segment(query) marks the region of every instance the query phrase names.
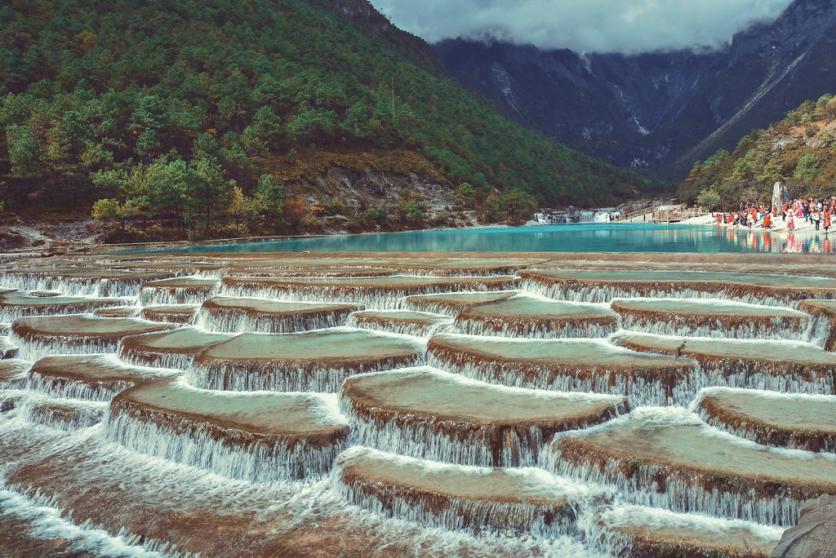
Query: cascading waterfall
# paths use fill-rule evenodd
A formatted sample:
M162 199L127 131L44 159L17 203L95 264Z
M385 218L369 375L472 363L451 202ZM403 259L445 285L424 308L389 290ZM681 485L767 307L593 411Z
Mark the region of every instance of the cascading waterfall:
M174 305L154 307L144 307L139 312L139 317L146 320L175 323L186 325L194 321L198 308L196 305L184 304L186 305Z
M499 432L489 425L476 429L456 429L454 424L408 416L403 420L384 421L366 418L357 413L351 404L341 398L340 409L352 425L352 441L358 445L365 446L396 454L464 465L516 467L536 465L540 449L546 443L543 429L534 425L525 427L504 429Z
M542 321L518 319L514 320L499 320L491 321L487 320L458 318L455 322L455 326L461 333L478 336L488 336L511 337L534 339L585 338L606 338L617 330L617 325L614 321L604 320L599 321L591 320L580 320Z
M162 418L152 410L135 416L121 407L115 407L106 415L104 427L106 438L140 453L156 456L175 462L199 467L227 477L255 482L268 482L300 479L327 474L336 457L345 447L345 439L316 445L303 440L283 439L262 439L257 435L210 425L185 418L177 420L168 417Z
M506 298L518 293L520 291L478 291L466 290L448 294L455 294L458 300L435 300L433 296L405 296L401 304L402 308L414 311L421 311L443 315L453 318L457 318L461 311L475 304L489 300L496 300Z
M130 299L122 298L112 298L106 299L93 297L89 297L89 301L83 301L67 302L59 301L54 304L46 304L40 303L36 305L28 305L24 304L16 305L0 305L0 321L13 323L18 318L33 316L46 316L60 314L71 314L92 312L99 308L110 306L116 306L123 305L131 301Z
M385 484L365 477L353 470L349 460L365 454L388 455L360 446L356 446L345 451L337 460L330 478L332 489L348 502L381 515L450 530L497 531L513 534L529 533L536 536L551 538L574 532L578 505L589 505L609 498L606 493L575 484L567 480L549 476L540 470L524 468L507 470L521 477L530 476L544 483L540 490L552 488L548 483L556 486L574 500L573 505L557 505L543 494L539 501L513 502L499 502L488 499L471 499L453 494L436 493L404 485ZM490 469L449 465L388 454L395 461L412 464L416 469L445 470L458 475L484 476Z
M23 386L32 363L27 361L11 358L13 359L4 359L0 365L0 389L17 389Z
M209 311L204 307L199 311L194 325L210 331L235 333L248 332L273 333L290 333L343 326L351 310L337 310L312 314L264 315L254 315L249 313L216 308Z
M584 534L584 538L592 548L608 556L625 556L638 554L650 556L667 554L682 555L690 550L688 541L678 540L665 541L663 536L648 541L646 533L658 530L674 529L689 533L704 534L718 542L718 552L724 552L723 545L730 540L735 542L745 535L748 539L740 542L740 546L754 556L761 556L760 551L775 548L785 529L739 520L720 519L703 515L672 512L665 509L623 504L606 507L593 513L586 513L579 519L579 527Z
M707 325L700 323L690 323L685 319L678 317L668 320L661 320L657 317L642 317L624 314L621 318L621 327L626 330L644 332L659 335L668 335L690 337L704 337L724 339L744 339L809 340L809 326L804 322L775 318L765 321L749 321L732 326L723 323L718 319L713 324Z
M558 300L589 303L608 303L617 298L647 298L710 299L730 300L746 303L773 306L786 306L799 300L803 296L782 296L751 292L741 289L731 289L727 291L703 290L687 288L663 289L625 285L573 286L568 287L559 283L550 283L527 279L523 279L520 289Z
M506 386L564 392L587 392L626 396L631 406L686 404L703 385L718 385L708 383L707 379L694 381L694 376L690 361L684 362L682 369L673 373L675 381L664 381L639 375L617 373L604 369L591 373L580 368L556 373L543 367L536 366L522 375L519 364L502 362L478 363L459 363L433 351L427 353L427 364L434 367L458 373L470 378L488 383L499 383ZM815 389L819 386L813 386L809 389Z
M55 398L60 398L108 402L118 393L133 386L133 382L125 381L114 381L90 383L85 381L68 378L44 375L34 371L29 373L25 385L26 389L36 392L45 394Z
M302 363L289 366L267 361L246 361L205 364L193 361L186 371L186 376L189 383L198 388L212 390L241 391L317 392L332 393L337 392L345 379L353 374L412 366L422 364L420 354L404 357L393 357L381 359L372 364L357 367L344 365L330 366L314 363Z
M798 355L803 359L796 361L789 355L783 360L773 360L760 359L757 353L753 352L752 359L734 355L695 354L691 356L696 364L694 371L686 380L690 385L686 392L687 398L678 400L677 404L686 405L700 389L715 386L730 387L804 394L836 394L836 368L825 362L808 362L803 360L805 345L797 345ZM634 346L626 336L614 340L617 344L630 348Z
M396 334L427 338L437 333L454 329L452 323L447 323L424 324L404 322L378 322L366 320L358 320L354 317L350 315L345 324L346 326L375 331L394 333Z
M123 556L129 558L192 558L191 554L178 552L168 543L145 540L141 537L120 531L115 536L102 529L87 522L76 524L65 518L60 506L55 502L39 494L25 495L7 488L4 483L0 483L0 522L6 523L10 519L17 520L29 536L47 541L43 547L43 551L75 556ZM51 541L59 541L60 547Z
M368 352L348 349L346 357L316 360L317 344L303 345L288 357L193 360L194 350L126 347L117 336L96 333L31 336L7 332L25 361L58 354L109 354L114 362L166 369L185 385L224 393L192 413L135 403L130 397L144 386L161 383L160 369L136 374L137 380L77 378L70 372L12 374L0 369L0 473L16 472L14 491L33 483L32 494L59 527L79 536L72 551L93 553L111 547L116 555L180 555L175 546L132 535L110 539L86 525L63 520L59 509L80 500L45 501L35 491L50 484L78 455L97 447L96 463L106 463L114 452L156 467L177 467L218 487L218 494L203 500L224 509L223 483L235 483L236 490L284 487L295 503L276 502L280 513L300 513L274 531L315 537L321 524L336 533L354 520L372 525L373 539L381 522L403 532L421 529L422 536L447 541L466 534L479 540L529 540L534 555L566 536L581 550L615 556L658 551L617 528L631 518L648 529L670 527L727 537L744 531L765 548L776 543L783 529L797 523L801 501L833 488L778 480L766 488L754 472L749 484L730 481L708 471L677 469L669 464L635 460L630 456L597 452L584 444L584 435L611 427L620 417L595 427L593 420L560 432L524 420L491 423L493 415L460 421L423 408L431 399L437 410L456 403L443 389L413 390L412 408L390 413L378 403L375 413L367 413L341 394L332 412L345 418L344 432L329 438L280 433L285 416L277 412L273 430L237 424L224 397L277 396L340 392L343 382L353 375L425 364L488 383L540 390L624 395L630 408L642 405L686 406L694 413L689 419L743 444L763 441L755 426L721 422L699 406L704 388L722 386L796 394L831 395L836 392L836 371L806 364L766 363L756 358L676 358L683 366L648 372L622 367L559 366L488 358L471 362L451 350L425 352L419 347L439 331L531 340L533 353L539 339L581 338L607 344L619 338L616 328L687 337L800 340L826 347L832 334L831 317L810 312L810 318L704 322L623 315L617 321L516 319L512 312L497 318L457 318L462 310L446 302L411 304L407 295L520 288L518 280L481 287L438 284L398 288L397 281L381 287L271 287L254 276L283 279L282 272L267 265L206 260L206 270L192 259L178 272L151 274L162 266L130 267L117 256L96 263L125 271L106 277L62 275L57 271L6 272L0 282L13 288L91 297L88 302L0 308L0 320L71 313L139 302L148 305L200 304L218 292L235 296L281 297L280 302L354 303L373 311L411 310L446 315L444 320L361 319L349 309L295 314L200 308L189 322L214 333L298 333L349 326L418 337L416 354L360 362ZM522 289L555 299L603 304L620 297L707 298L785 307L803 296L774 289L673 289L633 286L571 287L526 278ZM218 281L215 288L154 286L140 291L140 285L182 273L190 279ZM405 265L394 270L419 277L473 277L467 267L439 270ZM804 462L815 451L836 453L832 440L814 449L790 438L786 455ZM341 277L339 267L319 273L283 262L286 276ZM0 508L26 507L0 486ZM197 555L202 550L187 525L182 539ZM38 429L33 451L21 450L28 429ZM483 272L495 278L522 268L511 265ZM492 542L485 554L501 554L502 542ZM459 553L452 543L438 544L447 554ZM90 458L70 474L82 476ZM316 504L306 504L306 497L317 492ZM245 271L253 276L224 281ZM357 278L355 265L344 276ZM5 462L8 447L16 458ZM486 409L497 403L485 396ZM649 431L645 443L657 443ZM275 512L267 504L260 513ZM685 412L675 406L664 412Z
M107 408L107 404L103 402L97 402L40 396L30 393L23 397L18 406L19 413L25 420L48 427L66 431L72 431L93 426L101 421Z
M802 339L816 345L824 347L828 350L832 350L828 347L836 337L836 332L833 331L833 318L825 314L812 314L810 321L802 337Z
M411 318L400 319L396 316L392 317L381 314L370 316L368 312L355 312L348 315L345 326L416 337L428 338L439 332L453 329L453 322L445 317L433 315L429 319Z
M787 487L778 482L748 476L735 479L725 477L708 469L699 471L683 466L650 462L642 458L615 458L611 453L603 453L584 439L592 433L608 431L633 419L633 415L638 415L651 430L644 436L653 436L652 428L659 424L682 424L710 428L695 415L680 408L659 408L645 407L607 423L582 430L558 433L550 444L541 452L539 465L553 473L586 482L613 486L624 501L635 504L665 508L677 512L696 512L732 519L740 519L768 525L791 526L798 521L800 504L810 497L810 493L797 487ZM711 436L735 446L750 447L763 452L764 447L712 428ZM793 455L800 459L823 454L770 448L774 455ZM836 456L821 456L824 461L836 463Z
M86 276L78 277L31 273L5 273L0 284L4 287L12 288L24 291L52 291L59 292L67 296L114 297L136 297L140 285L146 280L141 278L102 278L94 276Z
M445 293L462 289L466 286L470 291L484 292L491 290L513 288L519 280L515 277L495 276L489 284L469 284L466 277L461 277L463 285L439 283L428 283L410 286L400 286L396 283L377 287L365 285L356 286L349 284L343 285L284 283L276 283L248 281L244 278L223 281L221 293L228 296L276 298L288 300L312 302L349 303L358 304L369 310L392 310L401 308L404 302L404 297L417 294L426 294ZM403 279L405 276L392 276L391 280ZM365 279L356 277L352 279Z
M582 458L578 455L567 460L567 455L553 452L550 457L541 458L540 466L559 474L585 482L613 486L621 497L628 502L641 505L665 508L680 512L693 512L729 518L737 518L770 525L791 526L798 522L800 502L789 495L762 497L753 489L736 494L709 489L678 478L667 476L667 467L639 464L633 475L628 477L624 473L624 465L620 460L611 459L585 464L576 462Z
M44 357L59 354L104 354L116 352L119 339L96 337L52 337L47 339L36 337L21 337L13 330L9 337L11 343L18 347L18 358L31 361L36 361Z
M190 367L194 355L190 352L174 352L155 351L152 349L144 350L144 347L134 345L130 345L120 342L116 351L119 358L126 363L138 366L145 367L185 370Z
M403 273L418 277L439 277L464 278L476 276L495 277L509 276L516 274L519 270L519 266L491 266L491 267L477 270L471 269L462 269L450 267L438 269L415 267L399 267L397 271Z
M431 501L424 503L406 495L393 494L379 495L372 492L368 486L348 483L341 475L340 465L334 465L332 489L348 502L376 514L451 531L468 530L478 533L493 530L510 534L523 533L541 537L552 538L573 532L575 514L555 515L553 507L520 504L466 501L458 498L446 498L443 509L436 511L440 504Z
M139 304L144 307L151 306L192 305L199 305L205 300L213 296L217 289L206 289L194 287L161 287L157 288L143 288L140 292L138 300Z
M14 389L0 389L0 413L6 413L15 410L23 397L25 393L20 390Z
M402 299L408 292L392 292L385 289L380 289L370 292L348 290L336 287L330 288L319 288L315 290L301 289L271 288L264 286L229 285L225 284L221 292L224 296L273 298L303 302L351 303L360 305L368 309L398 309L402 303Z

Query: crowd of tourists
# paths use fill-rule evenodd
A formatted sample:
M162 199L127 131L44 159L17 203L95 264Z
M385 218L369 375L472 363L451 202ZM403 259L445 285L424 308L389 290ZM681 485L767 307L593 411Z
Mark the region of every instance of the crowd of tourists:
M777 227L776 219L780 219L785 226L780 227L792 232L805 224L811 224L815 231L822 231L826 234L830 231L833 222L836 218L836 197L822 199L814 198L802 198L791 201L785 200L774 200L771 205L741 204L738 210L734 212L715 214L715 219L718 224L734 225L754 228L773 229Z

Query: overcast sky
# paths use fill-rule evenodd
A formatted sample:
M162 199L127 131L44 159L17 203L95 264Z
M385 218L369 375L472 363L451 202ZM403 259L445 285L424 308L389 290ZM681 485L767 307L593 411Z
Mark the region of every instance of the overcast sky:
M790 4L791 0L370 0L399 27L434 42L447 38L461 37L478 39L491 37L520 44L533 44L544 49L569 48L578 52L621 52L626 53L708 47L715 48L727 43L734 33L757 21L773 20Z

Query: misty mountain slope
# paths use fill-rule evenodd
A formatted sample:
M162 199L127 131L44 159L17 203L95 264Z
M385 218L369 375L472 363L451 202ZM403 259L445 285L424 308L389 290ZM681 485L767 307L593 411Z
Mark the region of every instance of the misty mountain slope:
M105 218L158 218L209 236L216 221L238 225L241 209L270 194L270 211L288 213L287 221L297 228L300 213L320 218L339 217L364 226L368 215L401 223L398 207L416 209L410 213L425 215L416 184L446 195L465 182L479 190L469 204L507 192L551 204L609 204L655 186L650 180L558 144L511 121L447 75L425 41L396 29L365 0L255 0L244 4L228 0L161 2L67 0L58 3L16 2L0 8L0 198L11 211L73 207L81 211L104 199L97 213ZM253 221L264 221L265 210L259 209Z
M732 147L749 129L766 126L806 99L813 99L836 88L836 8L834 0L796 0L775 22L755 26L736 35L729 47L717 52L692 52L686 51L625 56L618 54L580 54L567 50L543 51L533 47L459 40L443 41L436 49L448 70L464 84L482 94L509 116L564 143L622 166L651 167L671 176L682 176L694 161L721 147Z
M717 207L734 208L742 201L767 201L771 199L773 184L777 181L783 182L790 196L811 196L826 198L836 195L836 97L829 93L814 101L806 101L768 128L755 130L744 136L732 151L720 149L705 160L696 163L678 189L679 198L693 202L703 191L710 190L716 193Z

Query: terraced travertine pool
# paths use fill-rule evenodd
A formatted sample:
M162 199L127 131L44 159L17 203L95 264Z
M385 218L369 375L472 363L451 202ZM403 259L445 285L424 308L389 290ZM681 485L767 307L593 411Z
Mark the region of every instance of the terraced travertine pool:
M775 552L784 533L798 524L804 502L836 492L836 260L814 256L577 254L378 254L230 254L104 254L12 260L0 272L0 554L32 556L659 556L766 557Z

